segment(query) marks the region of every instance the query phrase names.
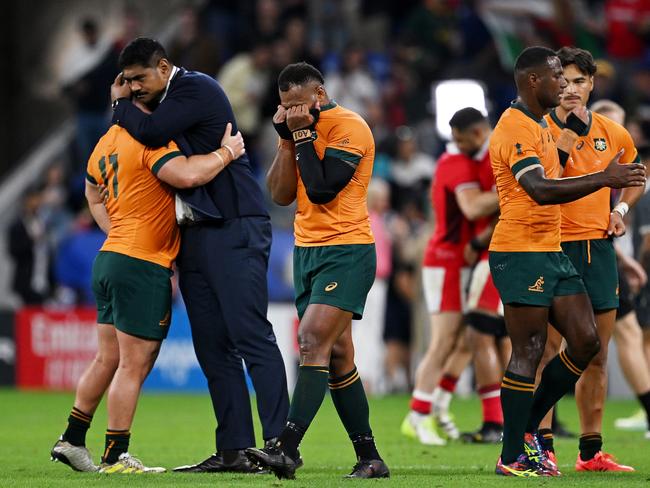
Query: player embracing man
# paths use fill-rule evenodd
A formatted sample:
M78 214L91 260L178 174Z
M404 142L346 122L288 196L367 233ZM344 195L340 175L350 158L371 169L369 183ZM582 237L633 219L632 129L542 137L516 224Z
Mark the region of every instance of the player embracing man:
M244 144L240 133L231 136L232 124L228 123L219 149L205 155L184 156L173 141L160 148L150 148L138 142L123 128L114 124L98 143L88 161L85 193L94 219L107 237L93 265L92 279L97 308L98 352L80 379L66 429L51 451L52 460L65 463L76 471L121 474L157 473L166 471L161 467L148 467L128 452L132 424L141 387L156 359L162 342L167 335L171 321L171 267L180 249L180 232L175 219L174 188L189 188L202 185L211 180L231 162L244 154ZM107 396L108 425L101 464L96 466L84 442L94 414L105 392ZM107 188L106 199L100 191L100 184Z

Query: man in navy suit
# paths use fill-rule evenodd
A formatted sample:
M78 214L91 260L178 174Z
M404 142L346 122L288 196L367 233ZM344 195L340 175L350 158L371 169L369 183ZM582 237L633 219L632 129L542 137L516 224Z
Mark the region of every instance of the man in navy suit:
M265 441L271 441L281 432L288 413L288 397L284 364L271 326L266 317L268 303L266 277L271 240L271 226L260 189L253 176L248 158L245 153L205 186L177 193L177 218L182 230L181 248L178 258L180 288L187 307L196 355L207 380L217 422L216 435L216 453L200 463L175 469L184 472L234 471L241 472L258 472L260 468L250 463L242 452L255 444L250 403L242 362L243 358L256 390L257 403ZM158 147L174 140L186 156L216 151L214 141L219 141L228 122L236 133L237 127L230 103L219 84L207 75L174 66L159 43L153 39L137 38L125 47L119 58L120 73L111 88L114 122L127 129L133 137L147 146ZM137 108L131 100L142 103L153 111L149 115Z

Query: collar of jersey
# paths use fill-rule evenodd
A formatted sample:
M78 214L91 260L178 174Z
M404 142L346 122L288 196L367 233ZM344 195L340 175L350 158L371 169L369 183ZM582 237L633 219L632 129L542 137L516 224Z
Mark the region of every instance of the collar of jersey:
M548 126L544 118L538 118L524 105L515 99L511 104L511 108L519 110L527 116L532 119L544 128Z
M564 129L565 125L559 118L556 113L555 108L550 111L550 116L553 121L560 129ZM588 110L588 118L589 120L587 126L583 132L578 136L585 136L589 133L592 123L592 112Z
M321 112L335 108L337 105L337 104L334 100L330 100L330 103L329 103L325 105L321 106L320 110Z
M171 83L174 77L177 73L179 70L179 68L173 65L172 67L172 71L169 78L164 92L161 98L159 103L160 103L165 99L169 89Z

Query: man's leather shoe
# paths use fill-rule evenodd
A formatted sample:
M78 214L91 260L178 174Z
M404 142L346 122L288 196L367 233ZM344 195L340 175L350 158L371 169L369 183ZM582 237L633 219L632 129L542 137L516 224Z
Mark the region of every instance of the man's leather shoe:
M189 473L204 473L227 472L257 474L268 474L269 470L264 469L251 462L244 453L244 450L237 451L233 460L229 462L225 462L224 457L222 452L217 452L202 462L197 464L192 465L180 466L173 469L174 472Z

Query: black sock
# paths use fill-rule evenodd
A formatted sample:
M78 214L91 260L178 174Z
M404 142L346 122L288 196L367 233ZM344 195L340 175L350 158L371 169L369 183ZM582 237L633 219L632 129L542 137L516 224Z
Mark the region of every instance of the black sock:
M648 424L648 428L650 431L650 391L649 391L645 393L637 396L638 399L641 404L645 410L646 412L646 416Z
M105 450L102 458L102 462L108 464L112 464L118 461L119 456L123 453L128 452L128 450L130 439L130 432L127 430L115 430L107 429L105 437Z
M350 436L356 454L357 460L382 460L382 459L377 450L372 432L366 432L368 433Z
M524 436L529 412L533 402L534 382L534 378L525 377L506 371L501 386L501 401L504 419L503 444L501 457L502 463L507 464L514 462L523 451Z
M73 407L68 418L68 425L62 437L64 441L66 441L75 446L85 446L86 434L91 424L92 416L85 413L75 407Z
M582 373L582 368L576 366L576 362L567 355L564 349L559 354L552 359L546 366L543 371L540 383L535 392L533 403L531 409L527 427L527 432L535 432L538 428L541 421L551 408L568 392L572 389Z
M298 448L306 432L306 428L293 422L288 422L279 436L275 446L282 449L282 451L293 459L298 460Z
M336 378L331 378L328 383L333 403L342 422L350 438L356 435L365 434L371 431L369 423L369 409L367 399L361 379L355 367L352 371L343 376Z
M543 450L548 451L554 452L554 442L553 431L550 429L538 429L538 436Z
M584 461L592 459L602 448L602 435L599 433L588 433L580 436L579 441L580 458Z

